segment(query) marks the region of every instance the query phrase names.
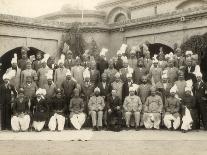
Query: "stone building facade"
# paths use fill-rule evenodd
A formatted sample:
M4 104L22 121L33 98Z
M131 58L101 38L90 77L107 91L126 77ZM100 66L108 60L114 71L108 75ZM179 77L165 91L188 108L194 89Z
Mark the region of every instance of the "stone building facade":
M84 39L88 44L93 40L95 40L99 48L105 47L109 49L108 56L114 56L123 42L128 44L131 46L137 44L141 44L147 41L153 44L157 44L169 47L169 49L173 49L175 45L179 45L186 41L190 37L194 35L201 35L207 32L207 0L107 0L97 5L96 10L75 10L65 6L60 11L35 18L28 18L1 14L0 17L0 63L4 63L5 54L9 60L11 56L8 52L19 48L24 45L30 47L34 50L37 49L54 56L58 58L63 35L70 31L73 22L80 22L80 28Z

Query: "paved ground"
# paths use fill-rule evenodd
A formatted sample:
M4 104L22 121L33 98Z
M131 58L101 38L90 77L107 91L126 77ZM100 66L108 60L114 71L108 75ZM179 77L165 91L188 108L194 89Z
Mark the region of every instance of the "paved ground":
M56 154L61 155L65 154L70 155L106 155L115 155L113 154L122 155L166 155L186 155L184 154L193 155L207 155L207 132L201 131L195 131L184 134L180 132L160 131L148 131L144 130L138 131L123 131L119 133L111 132L107 131L95 132L89 130L77 131L73 131L53 132L47 132L47 131L39 133L32 132L26 133L0 132L0 155L25 155ZM88 139L88 141L70 141L76 138Z

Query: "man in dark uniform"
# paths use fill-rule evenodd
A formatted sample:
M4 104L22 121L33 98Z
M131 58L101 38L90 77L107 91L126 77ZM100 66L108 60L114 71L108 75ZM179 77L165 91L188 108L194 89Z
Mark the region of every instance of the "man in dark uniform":
M72 51L68 50L66 54L65 55L65 59L64 64L65 68L70 69L74 66L75 66L76 62L75 63L75 59L73 59Z

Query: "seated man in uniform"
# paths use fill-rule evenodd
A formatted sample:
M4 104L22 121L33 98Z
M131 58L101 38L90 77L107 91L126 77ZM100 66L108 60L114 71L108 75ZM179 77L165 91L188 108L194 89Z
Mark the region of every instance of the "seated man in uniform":
M100 96L100 89L96 87L94 90L94 94L90 99L88 104L89 114L90 115L91 115L92 120L93 130L99 130L97 131L101 130L102 126L103 112L105 105L105 103L103 97Z
M131 87L129 89L129 96L126 97L124 101L123 107L125 115L126 123L126 127L129 128L130 126L130 122L132 114L133 115L135 119L135 129L137 130L139 129L140 119L140 115L142 108L142 103L140 97L139 98L136 94L135 96L135 88Z
M163 103L161 97L157 95L156 94L156 89L155 87L151 87L151 94L146 100L144 107L144 113L143 117L144 125L147 129L154 129L152 128L158 129L160 128L161 116L162 111L163 107Z

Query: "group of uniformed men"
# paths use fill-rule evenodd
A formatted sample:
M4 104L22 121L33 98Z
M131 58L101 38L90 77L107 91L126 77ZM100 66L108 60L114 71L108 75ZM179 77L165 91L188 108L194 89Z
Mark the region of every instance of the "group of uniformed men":
M143 127L147 129L160 129L160 127L165 127L170 130L180 130L184 132L194 129L207 128L207 86L202 79L202 74L198 62L198 55L189 50L184 52L178 47L174 53L164 54L163 50L161 47L158 55L154 55L151 59L148 47L144 43L142 49L133 46L127 54L127 44L123 44L117 53L117 57L107 60L106 57L107 49L103 48L100 53L100 58L96 60L88 53L84 53L81 60L80 57L73 58L73 54L69 49L62 55L56 65L55 58L45 54L42 56L41 52L36 53L35 60L31 60L28 56L29 47L22 47L21 52L21 58L17 59L17 54L15 54L11 61L11 66L3 76L4 83L0 87L1 119L1 130L11 129L15 132L22 131L34 130L39 132L48 127L52 131L56 130L61 131L65 128L72 127L79 130L84 126L92 126L94 130L102 130L103 126L106 130L121 131L123 127L126 129L134 128L138 130Z

